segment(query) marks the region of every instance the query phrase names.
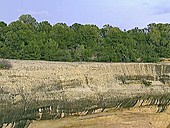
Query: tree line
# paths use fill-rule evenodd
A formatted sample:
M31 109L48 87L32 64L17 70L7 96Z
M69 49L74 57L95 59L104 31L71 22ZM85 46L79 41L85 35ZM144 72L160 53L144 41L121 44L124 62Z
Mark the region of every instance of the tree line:
M146 26L148 27L142 29L136 28L129 30L122 30L117 27L114 27L108 24L107 24L100 28L95 25L88 24L84 25L76 23L70 26L64 23L57 23L52 25L47 21L43 21L38 23L35 18L28 14L25 14L20 16L18 20L7 24L0 20L0 58L17 59L39 60L60 61L70 61L68 62L76 61L115 62L136 62L140 61L145 62L158 62L160 58L170 58L170 24L163 24L161 23L157 24L153 23Z

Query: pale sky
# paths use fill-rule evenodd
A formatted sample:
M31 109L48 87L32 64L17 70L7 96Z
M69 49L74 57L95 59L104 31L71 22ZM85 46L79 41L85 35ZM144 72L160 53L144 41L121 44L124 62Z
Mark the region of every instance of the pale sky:
M46 20L53 24L61 22L71 26L73 23L88 24L95 24L101 28L104 24L110 24L110 25L118 27L122 29L131 29L135 27L144 28L150 23L170 23L170 0L1 0L0 9L0 21L3 21L9 24L11 22L17 20L20 15L25 14L31 14L35 18L36 18L38 22Z

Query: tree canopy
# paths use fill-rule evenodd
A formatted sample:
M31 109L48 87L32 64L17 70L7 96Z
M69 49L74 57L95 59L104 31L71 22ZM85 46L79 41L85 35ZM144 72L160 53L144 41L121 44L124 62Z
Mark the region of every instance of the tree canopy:
M107 24L100 28L95 25L88 24L84 25L76 23L70 26L64 23L57 23L52 25L47 21L43 21L38 23L35 18L28 14L23 14L25 15L20 16L18 20L7 24L1 20L0 25L0 58L17 59L29 59L57 61L85 61L108 62L138 62L139 60L143 62L155 62L159 61L159 58L170 58L170 24L163 24L161 23L157 24L153 23L146 26L148 27L142 29L136 28L126 31L112 26Z

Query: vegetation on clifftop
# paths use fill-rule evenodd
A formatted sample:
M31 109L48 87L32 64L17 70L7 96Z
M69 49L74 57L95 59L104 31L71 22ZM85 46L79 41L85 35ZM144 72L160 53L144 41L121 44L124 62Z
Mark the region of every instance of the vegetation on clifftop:
M1 21L0 24L0 58L21 59L53 60L54 61L87 61L110 62L136 62L139 60L143 62L155 62L159 61L159 58L170 58L170 24L150 24L144 29L135 28L127 31L123 29L123 31L116 27L111 26L107 24L100 28L95 25L84 25L76 23L68 27L65 23L57 23L52 25L47 21L43 21L38 23L35 18L28 14L19 17L19 19L7 25L5 22Z

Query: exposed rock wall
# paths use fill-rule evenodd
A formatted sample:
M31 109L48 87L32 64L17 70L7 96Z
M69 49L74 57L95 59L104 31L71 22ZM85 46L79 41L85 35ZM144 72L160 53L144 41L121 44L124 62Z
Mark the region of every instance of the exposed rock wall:
M158 106L158 112L163 112L170 103L170 64L166 63L153 64L149 63L79 63L69 63L38 61L29 61L7 60L10 61L13 67L8 70L0 70L0 124L8 124L14 122L15 127L22 127L22 125L28 124L28 120L49 119L54 119L63 117L69 115L77 115L90 114L96 112L103 111L107 108L121 108L132 107L136 105L154 105Z

